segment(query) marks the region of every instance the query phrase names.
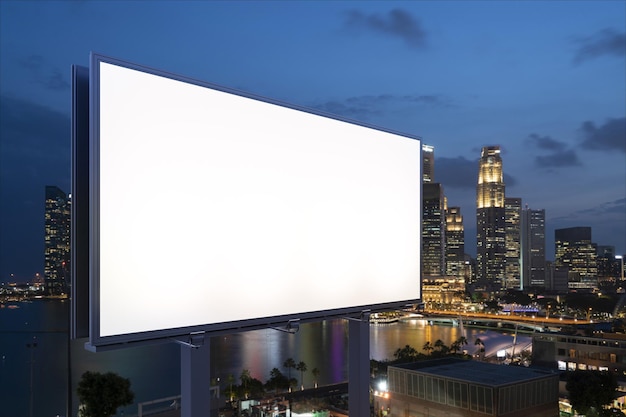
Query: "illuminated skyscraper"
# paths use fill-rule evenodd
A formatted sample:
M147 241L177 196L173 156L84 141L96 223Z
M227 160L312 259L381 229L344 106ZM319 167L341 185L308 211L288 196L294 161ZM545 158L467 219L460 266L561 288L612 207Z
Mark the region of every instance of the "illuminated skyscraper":
M521 260L522 288L535 287L547 287L546 276L545 235L545 209L533 210L526 207L522 212L521 255Z
M47 294L54 295L67 294L70 277L70 200L62 190L55 186L45 186L45 224L44 243L44 283Z
M521 238L521 220L522 202L521 198L505 197L505 220L506 226L505 231L506 235L505 239L506 251L506 271L505 280L503 287L509 289L520 289L520 281L521 275L520 270Z
M570 227L572 228L555 229L555 269L568 269L568 286L570 290L575 290L584 289L588 290L597 288L597 245L591 241L591 227Z
M434 147L430 145L422 144L422 176L423 174L422 183L430 183L435 181L434 176Z
M460 207L448 207L445 211L446 215L445 230L445 255L446 275L461 278L465 277L464 228Z
M445 272L444 262L445 240L445 207L443 189L442 185L438 183L423 183L422 186L423 193L422 198L423 209L422 222L422 270L424 276L442 276Z
M479 165L477 192L477 278L479 282L490 285L492 289L497 290L501 288L505 277L506 251L505 239L506 235L505 210L505 185L503 181L503 172L499 146L489 146L482 149Z

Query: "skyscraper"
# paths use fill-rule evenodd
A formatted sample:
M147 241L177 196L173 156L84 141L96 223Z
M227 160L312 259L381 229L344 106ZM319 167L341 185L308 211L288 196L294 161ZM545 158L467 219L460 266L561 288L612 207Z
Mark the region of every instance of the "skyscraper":
M435 181L434 176L434 147L430 145L422 144L422 183L430 183Z
M547 287L546 275L545 236L545 209L533 210L527 207L522 210L522 219L521 223L522 227L521 240L521 259L522 289L529 287Z
M44 282L46 293L50 295L54 295L67 294L70 276L70 200L62 190L55 186L45 186L45 220L44 224L45 228L44 239Z
M520 289L520 277L521 279L520 266L521 242L520 243L521 227L521 220L522 202L521 198L505 197L505 228L506 262L505 266L506 270L505 280L503 287L509 289Z
M596 244L591 241L591 227L570 227L572 228L555 229L555 269L568 269L568 286L570 290L577 289L593 289L597 287L597 249Z
M477 277L478 281L488 285L496 291L501 288L505 274L506 253L505 236L505 186L503 179L502 161L499 146L482 147L481 157L479 163L479 167L477 191Z
M447 207L445 211L445 255L446 275L461 278L465 278L465 264L464 231L463 219L460 207Z
M443 186L438 183L422 183L423 190L422 201L423 206L422 223L422 270L424 276L442 276L445 272L444 260L445 248L445 216Z

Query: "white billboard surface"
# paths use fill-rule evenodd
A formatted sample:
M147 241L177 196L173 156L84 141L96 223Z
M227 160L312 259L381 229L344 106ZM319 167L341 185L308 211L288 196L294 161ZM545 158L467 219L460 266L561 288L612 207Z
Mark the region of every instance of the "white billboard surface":
M95 164L92 178L97 194L98 241L93 257L99 260L92 272L96 301L96 340L107 337L277 317L296 317L300 314L390 303L419 299L420 256L421 168L419 140L208 87L118 64L96 59L96 127L93 140Z

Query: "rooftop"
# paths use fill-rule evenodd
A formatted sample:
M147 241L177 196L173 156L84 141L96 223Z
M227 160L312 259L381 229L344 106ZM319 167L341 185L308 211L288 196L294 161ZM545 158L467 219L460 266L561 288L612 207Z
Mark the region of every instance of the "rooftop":
M442 359L430 360L392 366L395 368L410 370L425 374L487 385L494 387L507 385L531 380L535 379L539 379L558 374L550 370L539 368L528 368L520 366L509 365L501 365L471 360L464 360L453 358L444 358Z

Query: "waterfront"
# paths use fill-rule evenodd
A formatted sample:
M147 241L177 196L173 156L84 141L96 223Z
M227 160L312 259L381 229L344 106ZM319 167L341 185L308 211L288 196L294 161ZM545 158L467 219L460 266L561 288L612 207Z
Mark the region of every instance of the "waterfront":
M77 340L68 345L67 333L68 301L36 300L12 304L19 308L0 308L0 414L15 417L42 417L65 416L69 400L67 386L71 384L74 390L83 371L112 371L130 379L135 393L135 405L120 409L118 414L128 416L137 414L137 403L180 394L180 346L173 343L107 352L94 353L84 350L85 340ZM281 364L291 356L296 362L304 361L309 369L304 374L304 387L313 387L312 369L317 368L321 371L317 379L320 385L341 382L347 380L348 346L348 325L343 319L301 325L299 333L289 334L271 329L261 330L211 338L211 376L225 388L229 374L238 379L242 369L248 369L252 377L264 381L268 380L271 369L275 367L286 373ZM395 350L409 344L419 351L427 341L434 342L440 338L447 346L459 338L463 332L469 343L465 348L472 354L475 350L474 341L478 337L483 341L488 355L513 343L513 334L485 330L436 325L430 325L425 319L414 319L392 324L370 326L370 356L376 360L392 359ZM518 335L518 350L531 343L529 335ZM72 415L76 415L77 400L73 398ZM299 372L292 370L292 376L299 379Z

